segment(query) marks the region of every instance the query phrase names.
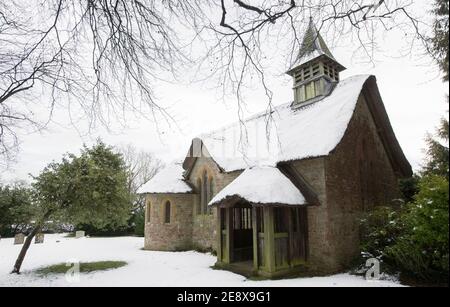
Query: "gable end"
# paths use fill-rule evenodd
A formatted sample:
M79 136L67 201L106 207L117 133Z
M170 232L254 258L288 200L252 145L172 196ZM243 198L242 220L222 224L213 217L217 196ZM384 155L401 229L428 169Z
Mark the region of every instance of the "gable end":
M404 178L411 177L413 173L412 168L405 155L396 137L391 124L383 102L376 82L376 78L372 75L367 81L363 88L362 94L366 101L370 112L377 128L378 133L395 172L398 176Z

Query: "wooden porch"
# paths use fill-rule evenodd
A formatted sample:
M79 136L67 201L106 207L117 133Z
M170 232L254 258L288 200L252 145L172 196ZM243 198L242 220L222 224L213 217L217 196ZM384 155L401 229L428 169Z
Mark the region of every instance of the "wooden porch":
M298 270L302 265L306 264L308 251L306 206L297 206L277 204L269 205L262 205L252 204L242 199L229 200L218 206L218 234L217 267L225 269L247 276L260 276L270 278L286 275Z

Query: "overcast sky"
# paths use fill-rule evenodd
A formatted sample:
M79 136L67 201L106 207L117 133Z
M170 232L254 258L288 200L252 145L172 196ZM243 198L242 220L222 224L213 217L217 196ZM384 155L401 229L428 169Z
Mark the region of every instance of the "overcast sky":
M91 144L98 138L111 145L119 145L132 144L138 148L154 153L157 157L166 162L183 158L187 151L192 138L201 133L218 128L237 120L236 103L233 97L227 97L224 103L221 99L221 92L215 89L215 84L207 81L202 83L188 83L178 84L160 83L157 89L158 98L174 117L175 122L170 125L160 124L158 133L154 123L147 119L131 115L128 119L128 127L123 128L111 122L111 132L101 126L91 133L86 133L85 124L80 123L78 129L69 124L67 113L64 109L57 110L52 121L45 130L38 133L20 133L20 150L15 163L0 175L1 181L30 180L29 173L36 175L52 160L59 160L65 152L78 153L83 143ZM341 74L341 79L358 74L372 74L376 76L383 100L396 135L407 157L414 169L418 168L423 159L424 138L427 132L432 132L442 116L447 116L447 107L444 96L448 93L447 85L442 82L436 66L426 57L422 57L418 51L408 56L401 56L400 50L404 48L404 37L399 33L391 33L385 37L376 58L376 63L363 63L360 58L353 58L356 44L351 41L329 44L336 59L348 69ZM282 104L293 100L292 82L289 76L281 74L287 68L280 65L274 58L274 67L270 67L267 71L268 82L274 93L273 104ZM246 90L246 116L265 109L267 102L260 88ZM428 9L420 3L424 12Z

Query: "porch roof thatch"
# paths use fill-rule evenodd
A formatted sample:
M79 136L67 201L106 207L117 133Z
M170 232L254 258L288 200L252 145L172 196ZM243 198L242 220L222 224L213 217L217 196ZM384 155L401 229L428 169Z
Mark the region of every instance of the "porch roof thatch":
M269 204L292 205L307 205L308 203L301 191L276 167L262 166L247 169L233 181L222 190L210 201L209 206L217 205L228 198L237 197L243 199L253 204Z

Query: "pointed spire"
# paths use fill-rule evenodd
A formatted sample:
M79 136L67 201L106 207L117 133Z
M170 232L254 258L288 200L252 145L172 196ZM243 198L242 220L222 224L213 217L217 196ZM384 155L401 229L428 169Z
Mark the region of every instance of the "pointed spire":
M328 47L320 34L317 29L313 21L312 17L310 17L309 25L305 34L303 40L297 59L298 61L315 53L318 55L325 54L331 58L334 59L334 58Z
M324 40L317 29L314 23L312 16L310 16L309 24L305 33L303 39L299 52L293 64L287 73L290 74L294 69L323 55L327 57L331 60L335 62L344 70L345 68L337 62Z

